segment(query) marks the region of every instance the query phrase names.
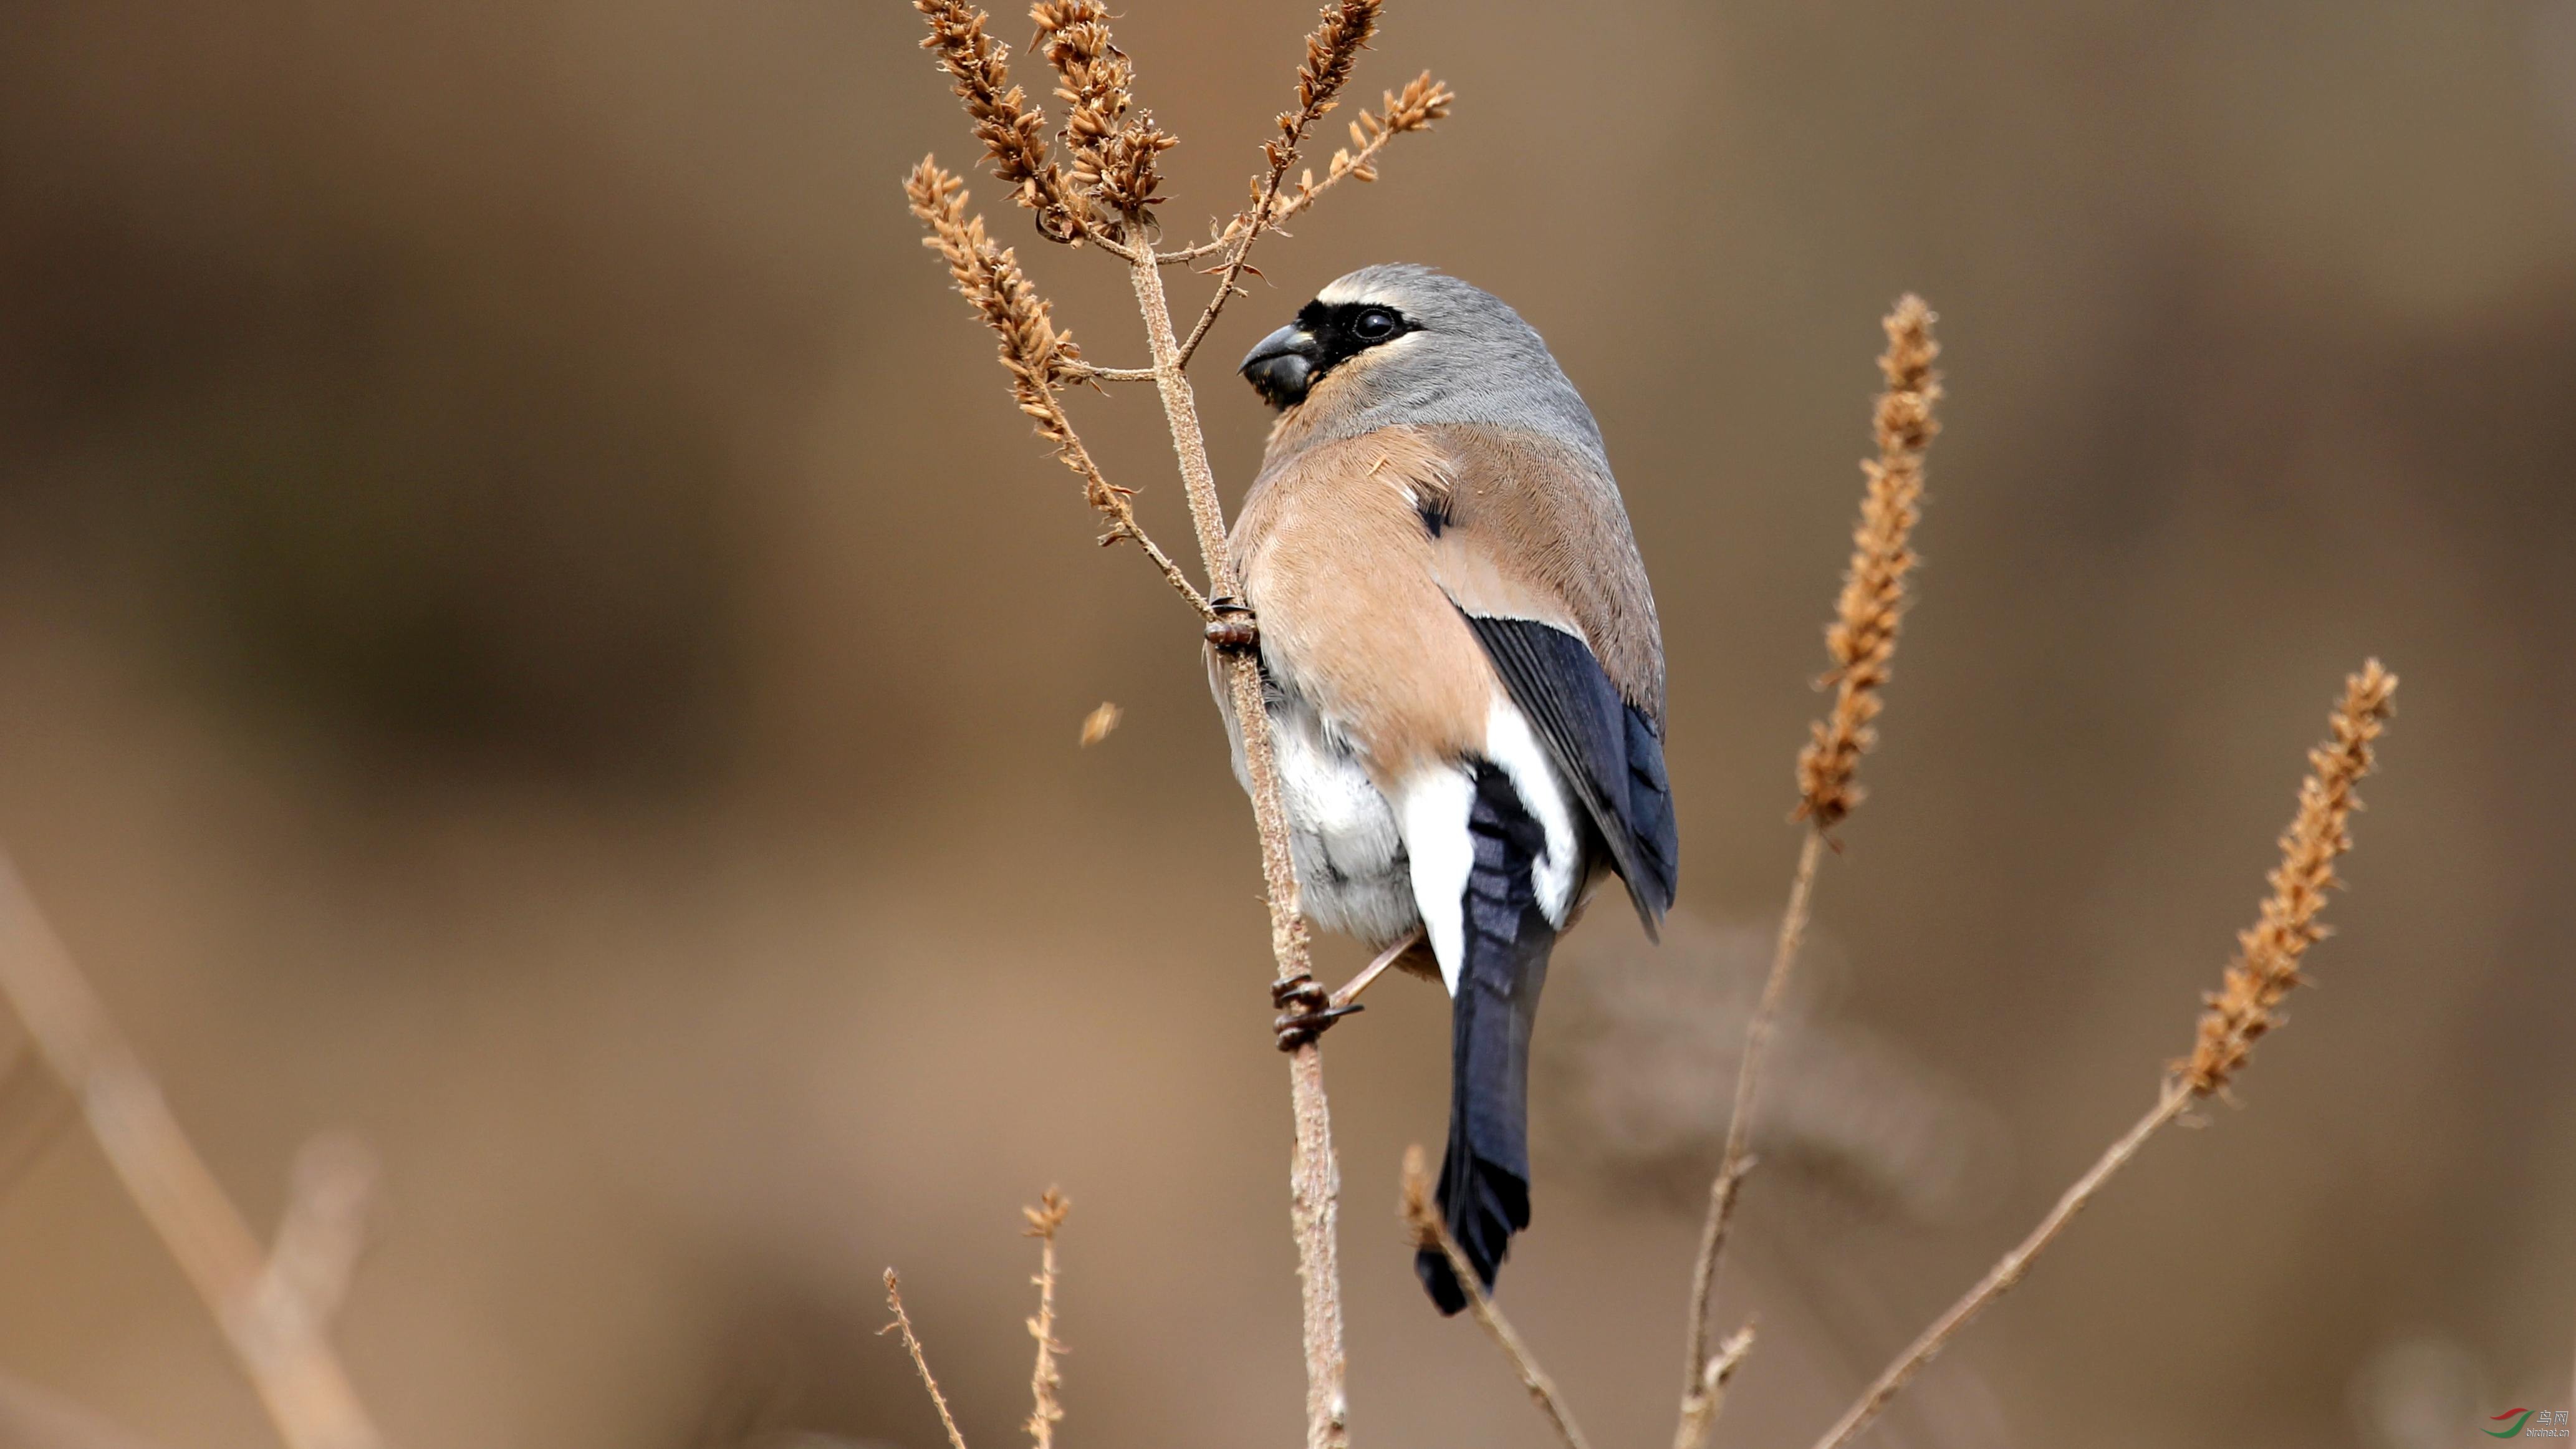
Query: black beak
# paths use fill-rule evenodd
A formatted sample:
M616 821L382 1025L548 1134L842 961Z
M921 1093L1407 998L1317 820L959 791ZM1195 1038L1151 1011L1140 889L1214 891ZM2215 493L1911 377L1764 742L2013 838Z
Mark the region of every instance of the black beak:
M1292 323L1265 337L1244 359L1239 371L1272 407L1283 410L1302 401L1315 376L1322 349L1315 338Z

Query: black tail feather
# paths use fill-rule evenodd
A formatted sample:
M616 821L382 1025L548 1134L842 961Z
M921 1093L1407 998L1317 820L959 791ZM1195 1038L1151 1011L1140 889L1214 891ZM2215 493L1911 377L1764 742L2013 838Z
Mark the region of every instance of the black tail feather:
M1533 864L1546 847L1545 833L1500 768L1479 764L1469 826L1476 856L1465 893L1461 967L1453 1007L1453 1084L1448 1143L1436 1197L1445 1222L1484 1286L1491 1288L1512 1236L1530 1223L1526 1117L1529 1034L1556 932L1534 897ZM1443 1315L1462 1311L1468 1298L1443 1253L1432 1247L1417 1254L1417 1273Z

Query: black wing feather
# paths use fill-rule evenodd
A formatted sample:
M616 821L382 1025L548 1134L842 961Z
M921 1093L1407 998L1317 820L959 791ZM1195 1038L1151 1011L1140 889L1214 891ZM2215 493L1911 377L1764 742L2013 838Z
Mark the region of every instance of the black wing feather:
M1620 695L1583 639L1565 630L1537 620L1477 616L1460 611L1494 663L1513 702L1534 725L1559 770L1583 802L1651 937L1674 899L1677 882L1677 838L1659 725Z

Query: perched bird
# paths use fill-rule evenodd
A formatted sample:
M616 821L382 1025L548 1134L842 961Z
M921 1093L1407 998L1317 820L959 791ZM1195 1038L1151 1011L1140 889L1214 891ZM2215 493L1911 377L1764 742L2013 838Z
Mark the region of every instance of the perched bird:
M1390 963L1422 968L1423 942L1452 998L1452 1103L1438 1198L1446 1223L1487 1286L1530 1212L1526 1111L1530 1031L1553 945L1606 874L1619 875L1650 934L1674 899L1677 844L1664 758L1665 672L1655 607L1596 422L1536 331L1497 297L1426 267L1381 264L1340 277L1249 353L1240 371L1280 415L1231 542L1253 628L1211 627L1211 675L1217 647L1258 647L1303 910L1315 924L1358 937L1384 954L1324 1009L1283 1020L1283 1031L1319 1030ZM1467 1302L1443 1254L1424 1249L1416 1270L1444 1314Z

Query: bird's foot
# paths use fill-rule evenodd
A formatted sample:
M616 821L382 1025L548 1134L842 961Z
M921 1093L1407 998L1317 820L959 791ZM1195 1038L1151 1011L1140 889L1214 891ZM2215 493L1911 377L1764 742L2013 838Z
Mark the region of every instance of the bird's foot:
M1334 998L1308 975L1273 983L1273 1004L1281 1010L1273 1025L1281 1051L1291 1053L1317 1040L1336 1020L1365 1009L1357 1004L1335 1004Z
M1252 610L1240 600L1232 596L1218 596L1207 601L1210 611L1217 616L1205 626L1205 637L1211 646L1220 650L1245 650L1257 646L1259 639L1258 626Z

